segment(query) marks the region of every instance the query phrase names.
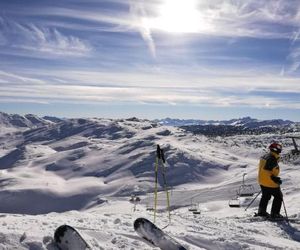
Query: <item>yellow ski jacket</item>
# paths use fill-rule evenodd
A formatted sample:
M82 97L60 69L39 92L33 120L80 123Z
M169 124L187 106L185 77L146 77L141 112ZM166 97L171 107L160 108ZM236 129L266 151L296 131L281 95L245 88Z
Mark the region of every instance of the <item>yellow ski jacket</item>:
M279 155L273 152L271 152L261 157L258 168L258 181L259 185L261 185L265 187L278 188L280 184L275 183L271 178L271 176L278 176L280 172L279 166L278 165Z

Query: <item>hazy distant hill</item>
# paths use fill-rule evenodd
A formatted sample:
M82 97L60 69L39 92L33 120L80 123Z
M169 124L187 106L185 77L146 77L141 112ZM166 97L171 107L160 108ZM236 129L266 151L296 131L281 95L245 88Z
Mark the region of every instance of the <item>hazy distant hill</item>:
M208 136L228 136L246 134L252 134L275 133L275 134L282 133L291 133L300 131L300 123L294 122L287 120L278 119L266 120L260 120L254 119L250 117L245 117L243 118L235 119L218 121L208 120L210 121L200 120L188 120L172 119L168 118L160 120L156 120L158 123L169 126L175 126L180 127L186 130L195 134L202 134Z
M202 125L222 125L237 126L241 126L249 128L255 128L265 126L287 126L292 125L298 123L288 120L277 119L267 120L260 120L249 117L246 117L242 118L226 120L207 120L185 119L173 119L169 118L161 119L154 120L157 122L163 125L174 126L181 126Z

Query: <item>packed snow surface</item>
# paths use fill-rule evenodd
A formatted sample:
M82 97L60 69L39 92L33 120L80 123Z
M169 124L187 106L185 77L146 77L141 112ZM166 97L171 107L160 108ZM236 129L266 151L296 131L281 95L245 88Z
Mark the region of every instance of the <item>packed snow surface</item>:
M136 218L143 217L153 221L155 161L156 145L159 144L165 151L166 163L158 167L158 202L156 223L158 227L166 227L164 231L189 249L300 249L300 223L273 222L256 219L253 215L257 208L260 197L245 211L246 206L255 198L259 188L256 182L258 160L272 141L280 141L284 147L284 153L289 153L294 147L288 135L276 134L248 135L210 138L189 133L179 128L163 126L146 120L131 119L123 120L99 119L93 118L51 122L40 121L31 128L2 126L0 133L0 249L58 250L53 241L53 235L56 228L66 223L77 229L93 249L155 249L134 232L133 223ZM300 217L300 183L299 158L281 162L282 191L284 195L284 206L280 212L294 218ZM229 201L234 200L242 185L255 193L250 197L241 197L239 209L229 207ZM161 171L165 171L170 194L171 222L168 218L166 195ZM194 214L191 209L197 210Z

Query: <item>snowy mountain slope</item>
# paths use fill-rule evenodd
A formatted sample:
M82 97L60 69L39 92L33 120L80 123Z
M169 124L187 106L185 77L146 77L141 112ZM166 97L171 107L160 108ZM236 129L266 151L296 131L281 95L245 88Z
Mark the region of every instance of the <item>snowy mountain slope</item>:
M153 206L154 172L156 145L159 144L165 150L167 182L171 189L172 224L165 230L190 249L300 249L297 225L290 227L269 222L253 222L248 216L257 210L258 198L249 210L228 208L228 203L242 183L243 174L246 173L246 184L252 184L255 190L259 189L256 183L257 165L259 157L273 140L280 141L284 146L284 154L294 148L291 139L285 134L237 135L229 137L208 138L201 135L195 135L175 127L166 127L147 120L131 119L94 119L70 119L24 129L3 133L0 137L0 219L2 226L0 233L0 249L56 249L51 240L55 227L67 223L78 228L95 249L153 249L138 238L133 229L132 224L135 218L142 216L152 220L154 214L145 209ZM299 158L292 161L286 161L281 164L284 183L282 187L289 216L299 216ZM159 210L157 224L163 226L168 223L166 212L166 196L163 191L163 182L160 168L159 179ZM136 205L129 203L130 194L140 195L141 201ZM187 210L193 205L197 205L201 211L201 215L194 215ZM300 136L299 132L292 135Z
M220 181L227 172L228 166L224 166L224 159L218 159L214 151L207 155L207 145L205 145L205 138L194 138L195 142L191 144L190 139L181 138L183 132L175 128L155 127L150 129L151 124L132 122L115 122L103 121L76 121L70 124L58 124L26 131L23 133L24 141L11 152L0 159L1 166L5 169L14 169L14 171L23 171L25 166L38 169L46 174L53 172L66 180L86 176L97 178L101 177L107 185L113 185L114 181L118 181L120 177L132 179L131 183L118 188L114 191L120 195L128 195L132 192L133 186L138 186L141 193L153 190L153 169L156 144L161 144L166 151L169 185L175 186L187 183L200 181L207 175L220 176ZM233 167L240 167L241 162L235 163L229 160ZM143 185L138 184L139 178L143 178ZM183 144L194 145L190 147ZM162 179L158 178L161 185ZM205 155L201 152L201 146L203 151Z

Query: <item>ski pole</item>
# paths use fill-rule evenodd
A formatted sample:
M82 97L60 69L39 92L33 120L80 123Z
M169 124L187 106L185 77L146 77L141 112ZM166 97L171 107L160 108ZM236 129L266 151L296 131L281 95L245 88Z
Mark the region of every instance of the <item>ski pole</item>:
M166 193L167 199L167 206L168 212L169 222L171 221L170 206L170 199L168 190L167 185L165 173L165 170L164 161L165 163L164 159L163 152L161 149L162 156L163 156L161 160L162 170L163 179L164 183L164 188Z
M162 150L161 150L159 145L157 145L156 155L155 170L155 182L154 199L154 224L156 220L157 205L157 201L158 183L158 173L159 163L162 158L164 161L164 158L162 154Z
M156 216L157 202L157 196L158 182L157 184L158 180L158 156L156 157L155 168L155 183L154 198L154 224L156 220Z
M262 191L260 191L250 203L245 209L246 212L247 210L252 204L260 194Z
M154 224L156 220L157 205L157 201L158 183L158 170L160 165L162 169L162 173L163 179L164 189L166 193L167 201L167 208L168 212L169 222L171 221L170 206L170 199L168 190L167 185L165 172L165 168L164 164L165 162L164 153L162 149L161 149L159 145L157 145L156 155L155 174L155 185L154 204Z
M283 195L280 187L281 199L282 197L282 202L284 209L286 217L287 221L288 220L288 216L285 204L283 197Z
M288 220L288 216L286 208L285 203L282 197L282 202L284 209L287 220Z

